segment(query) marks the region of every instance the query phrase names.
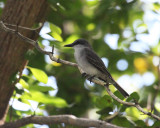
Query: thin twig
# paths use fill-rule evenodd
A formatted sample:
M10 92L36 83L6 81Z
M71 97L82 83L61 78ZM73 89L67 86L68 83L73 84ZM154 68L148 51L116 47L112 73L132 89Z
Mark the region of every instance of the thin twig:
M152 95L153 94L149 93L147 101L147 108L146 106L147 110L147 111L151 111L152 112L151 108L152 100ZM145 122L148 127L148 124L149 118L147 118Z
M83 72L83 70L75 63L74 63L64 60L58 58L58 59L54 57L52 53L53 53L53 49L52 52L45 51L45 50L40 47L36 41L32 40L31 39L24 36L21 33L17 32L16 31L16 30L8 28L3 22L4 21L0 21L0 29L2 29L7 32L9 32L15 34L19 37L24 41L31 44L39 51L44 54L49 55L49 56L52 61L56 61L55 62L64 64L76 67L78 67L79 70L82 74ZM91 81L93 82L100 85L104 86L106 89L106 90L111 97L120 103L128 106L132 106L135 107L144 114L152 117L158 120L160 120L160 117L156 115L146 111L135 101L135 103L127 102L122 100L117 97L110 91L109 87L108 85L107 87L105 82L100 80L96 78L95 78Z
M108 93L111 97L120 103L125 104L123 105L131 106L135 107L144 114L152 117L158 120L160 120L160 117L150 112L145 111L138 103L132 103L123 101L117 97L110 91L109 86L105 86Z
M108 122L112 120L116 117L118 116L119 112L115 112L115 113L104 118L105 121Z
M20 26L19 25L18 28L25 30L36 31L40 29L41 29L42 25L42 22L41 24L40 22L39 27L35 28L31 28ZM7 24L9 23L3 23L7 26L13 27L17 27L17 26L18 25Z

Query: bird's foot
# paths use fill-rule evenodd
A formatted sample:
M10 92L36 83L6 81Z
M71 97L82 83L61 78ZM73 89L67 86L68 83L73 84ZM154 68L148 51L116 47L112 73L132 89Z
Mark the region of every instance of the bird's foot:
M82 73L82 77L85 78L90 76L86 73Z
M92 80L93 78L94 80L95 75L91 76L90 76L87 78L90 82L91 84Z
M91 84L93 77L94 79L95 75L91 76L86 73L82 73L82 77L83 77L89 80Z

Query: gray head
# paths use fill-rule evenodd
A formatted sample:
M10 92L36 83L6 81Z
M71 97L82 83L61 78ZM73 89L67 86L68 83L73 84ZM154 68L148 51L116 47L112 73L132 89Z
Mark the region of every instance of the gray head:
M73 42L73 43L65 45L64 47L74 47L72 48L81 47L87 47L91 48L90 44L88 43L89 42L84 39L78 39Z

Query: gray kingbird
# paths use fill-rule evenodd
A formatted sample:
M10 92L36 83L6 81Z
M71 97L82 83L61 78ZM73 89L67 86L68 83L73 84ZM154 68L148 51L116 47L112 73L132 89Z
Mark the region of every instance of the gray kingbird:
M65 45L65 47L73 47L75 51L74 54L76 61L79 66L85 73L81 74L85 76L90 76L87 78L91 81L92 78L96 77L105 82L106 82L106 85L113 84L121 93L124 97L128 97L129 95L126 91L121 88L118 84L112 77L111 75L106 68L103 62L100 58L93 50L90 44L84 39L77 39L79 40L75 40L73 43Z

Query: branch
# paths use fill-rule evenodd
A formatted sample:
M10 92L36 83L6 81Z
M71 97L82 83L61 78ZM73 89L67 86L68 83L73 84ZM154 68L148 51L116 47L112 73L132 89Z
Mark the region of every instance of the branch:
M36 31L40 29L41 29L43 24L41 22L37 28L31 28L20 26L18 24L18 28L25 30ZM13 27L17 27L17 25L10 24L6 23L4 23L4 25Z
M131 106L135 107L144 114L152 117L158 120L160 120L160 117L150 112L145 111L139 104L135 102L135 103L126 102L120 99L113 94L110 90L108 86L104 86L106 87L106 90L111 97L120 103L125 104L123 105Z
M72 115L57 115L55 116L32 116L23 118L9 123L5 123L5 124L0 126L0 128L18 128L31 123L38 124L48 124L46 125L57 124L64 123L70 125L85 127L89 127L104 128L123 128L115 125L113 125L104 121L90 119L84 118L78 118Z
M24 41L31 44L39 51L44 54L49 55L49 56L52 61L56 61L55 62L64 64L76 67L78 67L79 70L82 74L83 72L83 70L75 63L74 63L64 60L58 58L58 59L53 56L53 49L52 52L46 51L41 48L36 41L32 40L31 39L24 36L16 30L8 28L3 22L4 21L0 21L0 29L2 29L7 32L9 32L15 34ZM115 100L122 104L129 106L131 106L135 107L144 114L152 117L158 120L160 120L160 117L156 115L146 111L135 101L135 103L127 102L126 102L122 100L117 97L110 91L109 86L107 86L105 82L100 80L96 78L95 78L91 81L93 82L100 85L104 86L106 89L106 90L111 97Z
M108 122L109 122L118 116L119 112L115 112L115 113L104 118L105 121Z

